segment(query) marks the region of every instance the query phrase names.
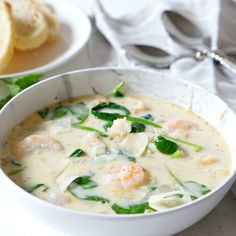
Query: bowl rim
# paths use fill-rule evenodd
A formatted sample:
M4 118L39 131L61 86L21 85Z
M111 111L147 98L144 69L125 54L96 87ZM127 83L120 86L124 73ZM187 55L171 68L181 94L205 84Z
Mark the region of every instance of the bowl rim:
M225 180L209 193L193 201L164 211L158 212L145 213L137 214L105 214L82 211L67 208L50 203L35 196L27 192L22 188L13 182L5 173L0 166L0 179L8 185L7 190L12 189L11 192L17 191L20 194L27 200L33 202L41 207L46 207L52 209L50 210L59 211L63 213L71 214L85 217L110 220L137 219L147 218L160 217L164 215L174 213L178 211L183 211L188 208L195 206L202 202L205 202L212 198L215 194L220 192L223 187L227 187L228 184L236 179L236 164L235 167L231 169L231 173ZM74 75L82 73L100 71L112 71L114 72L119 71L151 73L156 74L160 76L166 77L168 79L173 79L177 80L182 83L185 83L192 87L199 89L207 93L215 99L217 99L224 103L228 111L232 113L236 122L236 115L234 111L220 98L211 92L205 89L200 86L174 75L163 73L159 71L155 71L150 69L136 68L112 67L97 67L93 68L89 68L67 72L52 76L41 81L29 87L22 91L9 101L0 111L0 116L9 105L17 99L23 94L37 87L50 81L55 80L61 77L68 79L67 75Z
M71 8L73 8L73 10L81 21L85 22L87 30L79 44L74 42L73 47L72 49L71 45L66 51L59 55L53 60L46 64L40 65L42 66L36 67L31 69L13 73L7 74L0 74L0 79L5 79L13 77L23 76L28 74L37 73L45 73L58 68L76 57L80 51L81 51L88 41L91 35L92 29L91 23L87 15L78 7L74 4L71 2L63 0L56 0L62 2ZM49 4L51 3L51 0L47 0L46 3ZM71 27L77 31L79 31L78 30L75 26Z

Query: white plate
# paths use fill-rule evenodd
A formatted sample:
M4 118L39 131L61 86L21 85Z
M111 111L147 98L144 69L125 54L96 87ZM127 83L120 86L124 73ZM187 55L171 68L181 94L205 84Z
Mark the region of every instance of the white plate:
M85 45L89 38L91 31L91 25L89 20L87 16L75 6L68 1L64 0L44 0L48 5L53 8L57 15L60 22L60 33L59 38L55 41L51 43L47 43L42 46L38 49L32 50L25 52L15 52L15 53L9 65L4 71L0 73L0 78L12 77L31 73L44 73L60 66L68 61L74 57L81 49Z

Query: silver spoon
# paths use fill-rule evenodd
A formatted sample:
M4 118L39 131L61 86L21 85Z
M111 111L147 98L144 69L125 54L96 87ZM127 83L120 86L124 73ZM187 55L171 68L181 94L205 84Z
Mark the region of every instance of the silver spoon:
M163 22L171 38L179 44L186 48L190 49L195 52L195 54L198 59L203 59L206 57L212 58L214 62L218 63L228 69L232 72L236 74L236 66L235 62L227 57L226 54L218 50L216 51L211 50L207 45L209 43L209 39L203 37L199 29L192 23L187 19L181 15L173 11L165 11L162 16Z

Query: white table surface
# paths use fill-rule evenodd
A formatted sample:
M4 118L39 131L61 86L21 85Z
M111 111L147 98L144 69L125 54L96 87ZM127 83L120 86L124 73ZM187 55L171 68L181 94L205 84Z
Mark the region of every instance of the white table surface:
M55 229L50 228L50 226L46 225L29 215L26 209L24 209L14 201L9 192L2 188L0 180L0 236L32 236L30 235L39 236L61 236L62 234ZM196 224L184 231L178 234L180 236L225 236L232 236L236 235L236 199L230 191L220 204L206 217ZM63 72L79 69L91 67L91 63L89 60L87 45L74 59L63 66L49 73L51 75ZM87 1L79 0L70 0L85 10L89 10L88 4L91 4L91 0Z

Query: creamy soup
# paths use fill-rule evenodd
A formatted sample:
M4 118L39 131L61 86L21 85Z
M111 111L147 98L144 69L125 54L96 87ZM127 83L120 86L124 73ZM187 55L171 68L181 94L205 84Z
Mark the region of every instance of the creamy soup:
M191 202L207 194L223 182L231 172L231 159L230 152L223 138L217 130L201 118L189 110L156 98L129 94L122 94L120 91L124 84L120 83L109 96L95 95L79 98L53 105L30 116L14 128L4 145L2 155L3 169L15 183L30 193L48 202L76 210L106 214L135 214L162 211Z

